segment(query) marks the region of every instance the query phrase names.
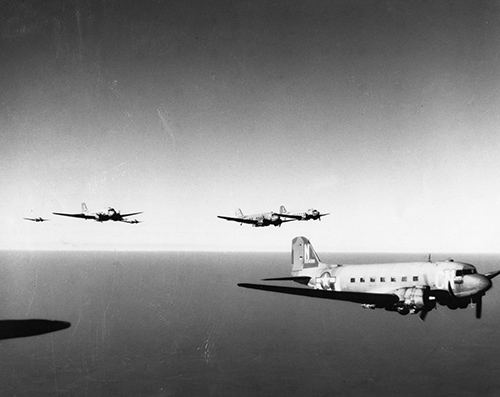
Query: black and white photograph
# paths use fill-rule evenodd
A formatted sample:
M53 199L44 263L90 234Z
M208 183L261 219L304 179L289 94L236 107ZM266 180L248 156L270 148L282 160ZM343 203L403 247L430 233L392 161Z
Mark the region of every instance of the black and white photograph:
M500 396L500 218L500 0L439 0L0 0L0 396L216 396L385 396Z

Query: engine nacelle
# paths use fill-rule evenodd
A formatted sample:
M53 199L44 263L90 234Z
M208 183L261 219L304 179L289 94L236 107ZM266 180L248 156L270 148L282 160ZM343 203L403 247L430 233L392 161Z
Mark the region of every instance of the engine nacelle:
M414 314L424 309L428 310L432 309L435 305L435 300L430 298L429 295L428 290L423 288L417 287L413 287L411 288L405 288L398 291L399 292L400 300L396 307L396 309L400 314L405 315L409 313Z

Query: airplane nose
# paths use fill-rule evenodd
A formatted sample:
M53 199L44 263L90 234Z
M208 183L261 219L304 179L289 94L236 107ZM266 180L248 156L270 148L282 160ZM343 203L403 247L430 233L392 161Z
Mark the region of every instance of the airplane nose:
M470 280L468 284L470 284L475 290L484 292L491 288L492 284L491 280L485 276L484 275L476 274L472 274L474 275L470 275L466 276L471 279Z

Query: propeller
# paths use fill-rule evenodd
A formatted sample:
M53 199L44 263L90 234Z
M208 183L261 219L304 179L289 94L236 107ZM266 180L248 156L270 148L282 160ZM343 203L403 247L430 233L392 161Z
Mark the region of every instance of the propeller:
M451 282L449 280L448 285L448 291L451 297L455 299L456 299L456 297L453 291L451 286Z
M428 310L424 308L425 309L422 309L419 315L420 319L423 321L425 321L427 315L429 311Z
M478 319L480 319L482 314L482 295L476 297L473 302L474 302L475 306L475 317Z

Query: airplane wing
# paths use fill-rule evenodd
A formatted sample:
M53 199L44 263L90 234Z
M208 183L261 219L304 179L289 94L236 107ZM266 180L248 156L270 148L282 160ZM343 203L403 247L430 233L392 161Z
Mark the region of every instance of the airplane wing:
M36 221L36 219L32 218L23 218L23 219L32 221Z
M257 224L258 222L258 220L245 218L239 218L223 216L216 216L219 218L223 219L237 222L242 223L253 224Z
M82 213L76 214L59 213L53 212L54 215L56 215L72 217L84 219L94 219L96 218L92 215L87 215Z
M273 215L281 217L292 218L293 220L297 219L301 219L304 218L300 215L286 214L278 213L274 213L273 211Z
M144 212L133 212L135 213L121 214L122 217L132 216L133 215L141 214Z
M358 292L336 291L330 291L310 289L271 285L241 283L237 283L239 287L262 290L274 292L282 293L327 299L346 301L357 303L375 304L381 306L385 306L395 304L399 301L399 297L394 294L364 293Z

